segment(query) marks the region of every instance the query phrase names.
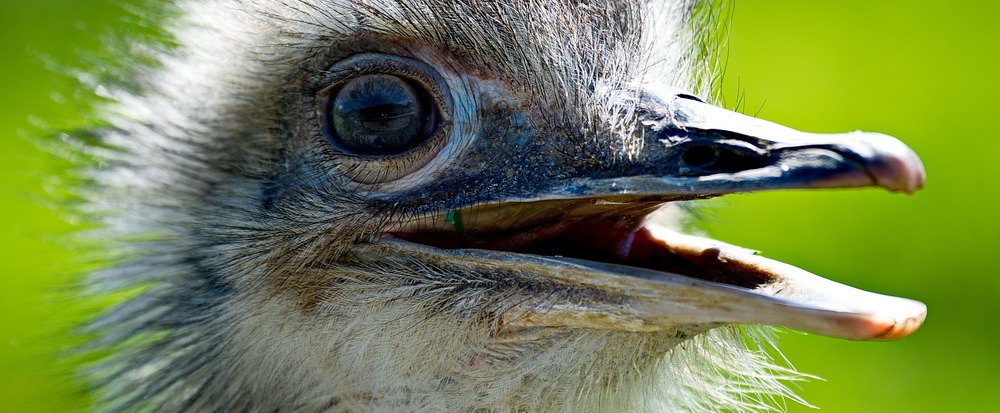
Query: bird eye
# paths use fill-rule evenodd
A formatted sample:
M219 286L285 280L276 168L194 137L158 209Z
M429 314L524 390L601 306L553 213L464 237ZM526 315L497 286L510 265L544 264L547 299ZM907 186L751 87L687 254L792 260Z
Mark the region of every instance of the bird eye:
M401 154L424 142L434 131L436 113L428 95L418 84L398 76L383 74L373 74L357 77L343 84L329 103L326 115L327 135L338 146L357 155L382 156Z
M404 178L425 176L424 166L436 164L431 162L449 142L453 104L447 83L434 67L416 59L378 53L362 53L343 59L327 68L316 81L328 86L317 89L315 111L322 135L332 148L329 167L359 184L373 185L393 183L392 187L406 186Z

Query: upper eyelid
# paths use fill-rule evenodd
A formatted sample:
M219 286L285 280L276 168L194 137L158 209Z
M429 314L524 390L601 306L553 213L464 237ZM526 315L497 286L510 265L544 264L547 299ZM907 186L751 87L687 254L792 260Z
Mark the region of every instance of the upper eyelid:
M451 95L447 83L438 71L431 65L421 61L419 59L373 52L366 52L352 55L334 62L321 72L316 84L311 89L315 90L314 94L319 98L325 98L342 84L358 76L369 74L391 74L409 78L423 85L431 96L437 102L443 118L449 119L452 105Z

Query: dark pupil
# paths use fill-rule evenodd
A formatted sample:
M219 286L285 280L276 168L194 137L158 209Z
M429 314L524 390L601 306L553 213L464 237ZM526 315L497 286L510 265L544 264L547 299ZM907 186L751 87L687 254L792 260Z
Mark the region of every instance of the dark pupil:
M398 77L389 75L367 75L347 82L338 91L329 108L329 114L334 138L338 140L343 149L362 155L382 155L399 154L420 144L429 132L429 109L425 99L421 99L421 94L411 86L410 82Z

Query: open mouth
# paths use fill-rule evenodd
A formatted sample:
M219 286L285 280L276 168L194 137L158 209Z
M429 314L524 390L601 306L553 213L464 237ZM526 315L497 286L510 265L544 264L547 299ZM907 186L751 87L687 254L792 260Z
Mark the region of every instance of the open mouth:
M872 340L891 340L904 337L917 329L925 317L926 306L916 301L866 292L819 277L793 266L759 256L756 252L710 239L679 233L658 224L655 212L664 202L654 197L626 197L516 203L472 207L412 221L388 234L393 237L414 243L463 254L505 254L509 263L530 261L559 273L572 269L587 274L577 280L583 285L594 286L621 294L618 300L631 311L650 312L639 325L628 323L626 329L653 330L671 328L683 323L744 323L779 325L842 338ZM528 318L531 325L562 323L560 309L545 308L545 317ZM594 322L591 316L586 327L621 328L617 316L609 322ZM589 305L576 305L566 311L588 312L594 309ZM678 295L686 296L682 308L675 308ZM608 287L609 280L618 287Z
M775 281L775 276L752 267L739 265L721 266L713 260L706 260L702 252L671 243L663 238L669 231L657 225L653 215L665 202L657 197L626 197L621 199L609 198L518 203L471 207L413 221L395 231L391 235L408 241L444 249L478 249L574 259L641 268L751 289L756 289Z

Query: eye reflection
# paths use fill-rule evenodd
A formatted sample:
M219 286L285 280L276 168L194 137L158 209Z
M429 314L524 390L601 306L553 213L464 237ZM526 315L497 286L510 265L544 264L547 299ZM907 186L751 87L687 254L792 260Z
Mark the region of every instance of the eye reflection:
M381 74L364 76L348 81L336 93L327 110L331 138L343 149L359 155L393 155L402 153L417 146L428 138L433 130L433 110L426 92L409 81L397 76Z

